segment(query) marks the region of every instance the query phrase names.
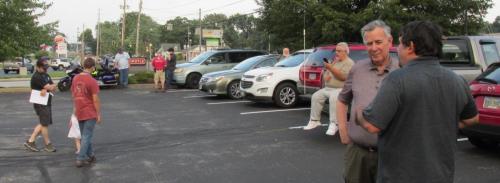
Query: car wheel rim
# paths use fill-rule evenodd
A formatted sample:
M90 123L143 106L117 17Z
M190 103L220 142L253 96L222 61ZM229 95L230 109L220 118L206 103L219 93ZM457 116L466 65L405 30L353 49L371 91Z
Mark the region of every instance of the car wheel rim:
M280 92L280 99L281 103L285 104L286 105L290 105L294 103L295 101L295 92L292 88L288 87L284 87Z
M241 98L241 92L239 88L240 88L240 85L238 81L237 83L236 83L232 85L231 84L230 92L231 90L231 95L235 98Z

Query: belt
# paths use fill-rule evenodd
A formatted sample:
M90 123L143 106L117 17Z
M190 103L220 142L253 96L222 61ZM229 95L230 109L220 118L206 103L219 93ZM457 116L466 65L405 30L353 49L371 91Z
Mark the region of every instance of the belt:
M354 145L360 148L370 152L377 152L377 150L378 150L376 146L366 146L354 143L353 143Z

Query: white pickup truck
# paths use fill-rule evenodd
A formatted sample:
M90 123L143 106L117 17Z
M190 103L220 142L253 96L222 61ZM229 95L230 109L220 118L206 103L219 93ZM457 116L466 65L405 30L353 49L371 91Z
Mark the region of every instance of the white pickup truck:
M71 65L68 59L66 58L55 58L57 59L52 59L50 63L49 63L51 67L55 70L62 70L67 69Z
M459 75L463 76L468 82L474 79L488 67L491 63L500 62L500 37L490 36L457 36L455 37L449 37L444 41L443 48L443 56L441 60L442 65L451 69Z

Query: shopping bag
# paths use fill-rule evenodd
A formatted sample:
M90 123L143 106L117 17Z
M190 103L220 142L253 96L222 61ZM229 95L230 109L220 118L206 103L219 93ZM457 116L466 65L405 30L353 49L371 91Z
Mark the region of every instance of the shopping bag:
M73 113L70 118L69 124L70 128L69 129L68 138L73 138L80 139L81 137L79 125L79 123L75 115Z

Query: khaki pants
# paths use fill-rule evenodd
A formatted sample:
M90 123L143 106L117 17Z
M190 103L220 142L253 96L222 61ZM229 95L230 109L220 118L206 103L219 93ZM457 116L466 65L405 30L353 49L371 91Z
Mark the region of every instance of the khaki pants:
M377 170L378 162L378 156L377 152L372 152L357 145L353 144L348 144L345 155L345 170L344 175L345 183L376 183Z
M317 91L312 95L311 102L311 107L310 120L313 121L320 121L321 117L321 113L327 99L329 100L329 109L330 123L337 123L336 112L336 104L337 98L342 89L343 88L332 88L326 87Z
M165 75L164 70L156 70L155 73L154 78L155 88L160 88L163 89L164 87L165 79ZM159 84L159 87L158 86Z

